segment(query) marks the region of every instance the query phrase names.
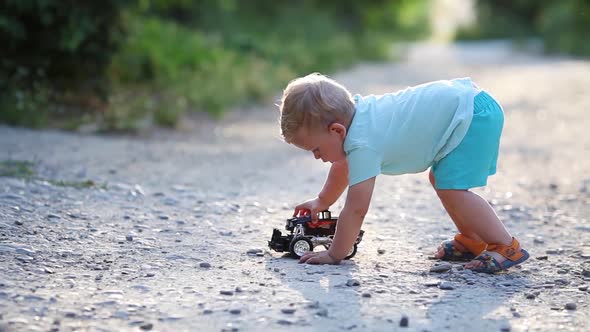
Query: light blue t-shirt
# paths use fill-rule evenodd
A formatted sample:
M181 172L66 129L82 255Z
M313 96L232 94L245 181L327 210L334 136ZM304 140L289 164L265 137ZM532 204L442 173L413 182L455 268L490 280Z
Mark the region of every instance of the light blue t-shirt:
M449 153L459 144L469 128L473 114L473 100L479 89L468 77L459 79L436 81L412 87L393 93L377 96L373 95L365 96L355 95L355 113L347 134L344 145L349 167L349 186L354 185L382 173L392 175L422 172Z

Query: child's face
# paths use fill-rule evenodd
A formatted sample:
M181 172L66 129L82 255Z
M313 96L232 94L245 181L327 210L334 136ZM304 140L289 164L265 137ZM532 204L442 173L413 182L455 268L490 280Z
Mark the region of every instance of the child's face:
M301 128L293 140L292 144L304 150L312 152L316 159L320 159L324 162L335 162L346 158L343 146L346 135L346 127L338 123L333 123L327 128L319 130L310 130L305 128Z

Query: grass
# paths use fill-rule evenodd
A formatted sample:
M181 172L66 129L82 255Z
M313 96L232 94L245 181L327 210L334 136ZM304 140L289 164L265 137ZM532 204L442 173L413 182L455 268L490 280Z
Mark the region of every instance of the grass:
M0 161L0 177L12 177L16 178L29 179L35 176L35 173L33 169L34 163L27 161L6 160L4 161Z
M106 184L98 184L91 180L77 181L52 180L46 180L50 183L55 186L66 187L70 187L79 189L92 188L97 187L95 188L105 189L107 188Z
M91 180L75 181L60 180L50 179L46 179L39 177L34 169L35 163L30 161L14 160L5 160L0 162L0 177L7 177L23 179L29 181L38 180L47 182L55 186L66 187L70 187L79 189L90 188L95 188L106 189L107 185L103 183L101 184L95 182Z

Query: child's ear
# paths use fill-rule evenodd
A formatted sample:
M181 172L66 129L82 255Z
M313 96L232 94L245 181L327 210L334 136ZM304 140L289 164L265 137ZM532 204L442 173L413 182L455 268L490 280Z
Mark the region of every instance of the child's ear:
M341 136L341 137L345 137L346 135L347 130L346 127L339 123L334 123L329 126L329 130Z

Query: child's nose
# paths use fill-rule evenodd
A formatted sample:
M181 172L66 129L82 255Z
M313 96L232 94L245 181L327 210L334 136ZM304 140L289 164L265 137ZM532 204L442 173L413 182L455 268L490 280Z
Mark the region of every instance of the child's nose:
M314 152L314 155L315 159L320 159L320 156L318 152Z

